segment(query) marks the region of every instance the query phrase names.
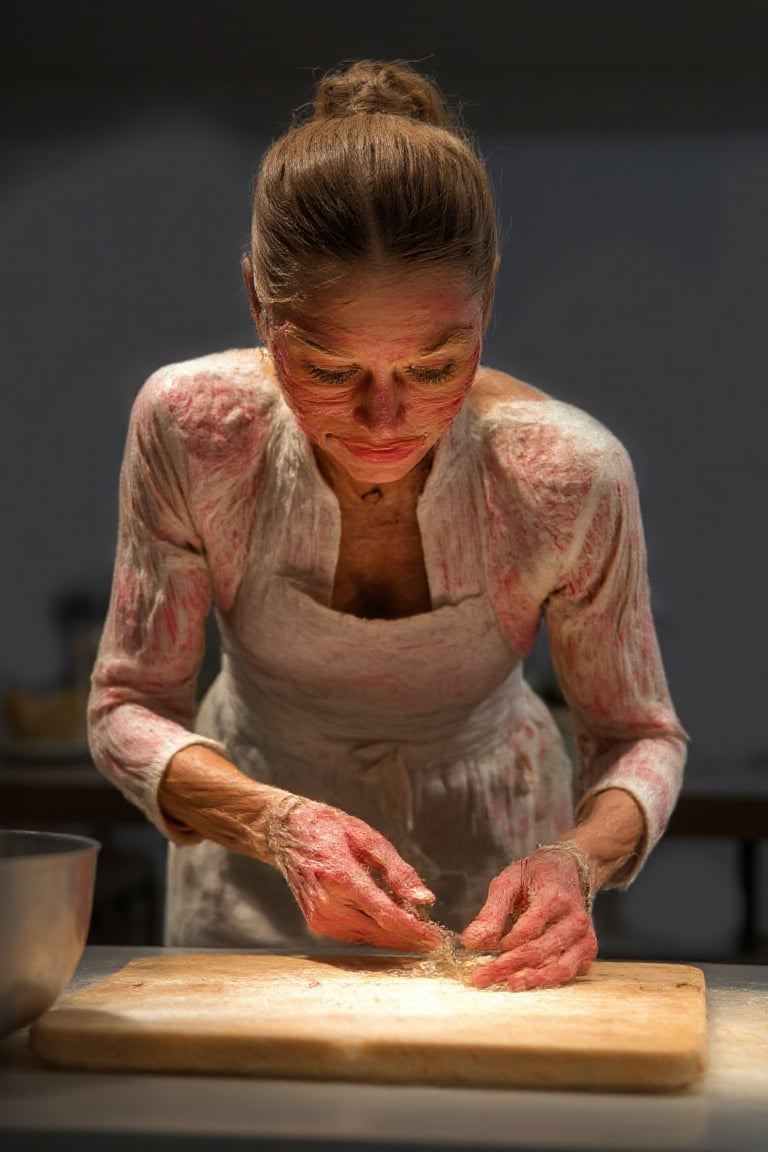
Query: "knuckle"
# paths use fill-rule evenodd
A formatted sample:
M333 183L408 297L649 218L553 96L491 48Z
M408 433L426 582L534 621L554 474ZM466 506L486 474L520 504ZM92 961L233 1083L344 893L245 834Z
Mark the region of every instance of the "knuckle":
M512 886L512 877L505 872L493 878L489 884L488 893L489 901L498 902L506 897Z

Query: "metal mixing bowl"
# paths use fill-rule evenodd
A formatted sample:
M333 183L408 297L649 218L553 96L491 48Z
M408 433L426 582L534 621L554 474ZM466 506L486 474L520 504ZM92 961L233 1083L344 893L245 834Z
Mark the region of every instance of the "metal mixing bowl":
M50 1007L69 982L82 955L90 923L99 842L86 837L66 834L0 829L0 1037L32 1022Z

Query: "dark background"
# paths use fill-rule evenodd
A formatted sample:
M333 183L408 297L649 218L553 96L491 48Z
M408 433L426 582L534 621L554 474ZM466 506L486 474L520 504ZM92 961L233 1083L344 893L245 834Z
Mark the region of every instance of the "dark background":
M144 378L160 364L253 341L238 265L249 234L249 181L264 147L286 128L325 68L359 55L408 59L434 77L476 136L494 177L505 240L497 301L484 359L594 413L620 435L635 460L649 543L654 609L673 696L692 739L689 783L703 773L768 772L766 557L766 268L768 261L768 4L581 1L350 4L349 0L90 3L32 0L5 6L0 36L2 151L0 155L0 297L3 413L0 429L3 548L0 569L0 680L6 685L47 690L70 671L54 608L63 593L101 602L108 586L115 538L117 476L130 403ZM735 846L725 842L663 843L622 905L626 933L694 951L729 941L740 916Z

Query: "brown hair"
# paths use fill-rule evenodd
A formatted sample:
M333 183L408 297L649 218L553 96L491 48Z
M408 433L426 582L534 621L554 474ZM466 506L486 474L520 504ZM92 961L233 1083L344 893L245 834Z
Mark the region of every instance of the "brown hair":
M404 63L361 60L324 76L317 88L311 119L294 124L264 155L253 183L251 253L256 294L262 306L294 302L315 293L340 274L362 263L403 263L446 269L466 277L470 291L479 293L490 305L498 259L498 239L494 197L484 163L433 83Z

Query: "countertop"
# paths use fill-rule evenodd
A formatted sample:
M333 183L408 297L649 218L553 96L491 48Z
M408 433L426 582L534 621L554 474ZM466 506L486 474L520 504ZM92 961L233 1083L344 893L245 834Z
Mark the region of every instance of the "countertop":
M347 1149L477 1150L502 1149L565 1152L606 1149L615 1152L765 1152L768 1148L768 966L700 964L706 978L709 1044L708 1070L703 1081L685 1092L672 1095L466 1089L263 1080L226 1077L78 1073L46 1067L29 1052L25 1030L0 1041L0 1146L4 1152L114 1150L195 1149L213 1147L224 1152L243 1149L305 1150ZM88 947L68 990L75 990L119 968L137 955L161 955L165 949Z

